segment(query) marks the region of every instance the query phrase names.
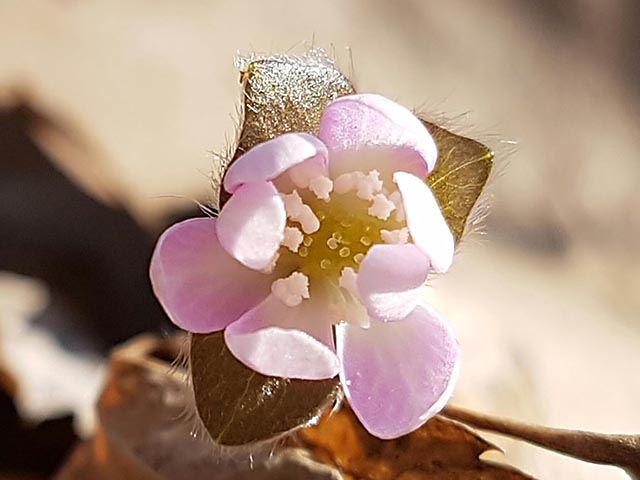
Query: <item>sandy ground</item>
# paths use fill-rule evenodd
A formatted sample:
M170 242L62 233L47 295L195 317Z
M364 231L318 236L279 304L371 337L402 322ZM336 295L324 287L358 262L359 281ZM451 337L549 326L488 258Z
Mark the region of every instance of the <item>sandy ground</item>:
M234 133L239 87L232 56L238 52L302 51L301 42L312 42L333 52L361 92L377 91L433 115L446 114L460 130L492 145L498 154L498 174L490 187L494 207L483 236L471 235L463 244L452 273L433 280L432 301L452 319L463 343L465 362L456 400L463 405L551 425L623 432L640 431L640 324L637 313L640 302L640 254L636 240L640 230L640 188L638 72L634 70L638 48L633 35L640 23L635 1L524 2L514 1L466 2L397 1L258 2L78 0L0 0L0 97L19 89L65 120L89 140L99 164L72 168L90 190L122 199L143 222L153 224L168 211L187 204L189 198L206 198L212 160L207 151L223 151ZM542 478L625 478L622 473L609 468L596 467L500 439L513 463ZM518 141L517 151L504 159L513 148L504 141Z

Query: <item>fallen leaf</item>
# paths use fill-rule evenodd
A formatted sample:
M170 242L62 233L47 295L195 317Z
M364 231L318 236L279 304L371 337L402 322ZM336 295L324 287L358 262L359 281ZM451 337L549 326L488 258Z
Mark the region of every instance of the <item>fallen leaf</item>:
M149 480L181 479L262 480L338 480L342 478L364 480L418 480L439 479L530 480L531 478L507 466L487 463L479 459L480 454L496 448L459 423L437 416L416 431L397 440L385 441L373 437L364 430L347 405L331 415L325 415L317 426L300 429L298 435L286 443L268 444L264 448L254 445L247 447L222 447L214 445L209 439L194 433L194 424L185 416L191 401L186 379L187 371L171 366L185 337L162 339L148 335L135 338L117 349L110 358L107 381L97 405L98 426L94 438L79 445L55 480L131 478ZM250 431L254 426L247 422L246 427ZM198 338L194 343L198 344L205 339ZM225 345L220 338L217 345ZM295 442L297 448L289 447Z
M298 435L303 444L321 461L339 468L348 478L374 480L422 480L441 479L454 480L473 479L494 480L528 480L532 478L508 466L488 463L479 458L481 454L497 448L461 424L440 416L434 417L418 430L394 440L380 440L370 435L362 426L346 403L339 411L327 416L316 426L301 430Z
M237 448L222 450L203 437L194 434L194 423L186 417L190 402L190 394L185 380L187 372L170 366L185 338L177 337L163 340L152 336L141 336L132 340L116 350L110 359L108 379L97 405L98 427L92 440L80 444L55 478L59 480L75 480L81 478L96 480L126 479L157 480L179 479L202 480L214 478L222 480L295 480L303 478L313 480L340 480L340 475L334 468L320 464L300 449L282 448L277 450Z
M426 120L422 120L424 124L432 135L438 148L439 155L435 168L427 178L427 182L437 199L457 242L461 239L471 213L486 184L493 165L494 153L487 147L479 142L453 133Z

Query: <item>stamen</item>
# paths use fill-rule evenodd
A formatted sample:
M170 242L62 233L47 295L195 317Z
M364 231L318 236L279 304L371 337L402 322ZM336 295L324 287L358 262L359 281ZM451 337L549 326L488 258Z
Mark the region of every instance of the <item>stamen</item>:
M389 195L389 199L393 202L396 208L395 220L402 222L406 219L404 208L404 206L400 192L396 190Z
M367 236L362 236L361 238L360 236L359 242L364 246L371 246L372 242L371 238Z
M316 232L320 227L320 222L309 206L304 204L298 192L294 190L291 194L281 194L284 202L287 215L291 220L299 222L304 233L310 234Z
M314 214L312 210L308 205L304 205L304 209L301 215L299 216L295 220L299 221L302 227L302 229L305 233L310 234L318 231L320 227L320 223L318 219Z
M302 199L295 189L291 194L281 194L285 207L286 212L289 217L296 216L300 214L304 206Z
M333 187L334 191L338 194L342 194L346 193L350 191L356 187L357 178L357 174L362 172L351 172L339 175L334 181Z
M357 190L356 195L360 198L366 200L370 200L374 198L374 194L380 191L383 187L383 183L379 177L380 173L376 170L372 170L366 176L361 172L356 172L357 178L356 184Z
M339 242L334 238L332 237L328 239L326 243L329 248L329 249L334 250L338 248L339 244Z
M298 272L294 272L288 277L275 280L271 286L271 290L272 294L286 305L292 307L299 305L303 299L307 299L310 298L309 291L309 279L305 274Z
M305 236L303 240L303 243L306 247L310 247L311 246L313 242L313 238L309 236Z
M353 259L356 264L360 264L364 258L365 255L362 253L357 253L359 254L354 255Z
M387 220L389 217L392 211L396 209L395 204L391 201L383 194L379 193L374 196L372 204L368 210L368 214L382 220Z
M353 219L347 218L340 220L340 225L345 228L347 228L351 227L353 223L352 220Z
M300 245L303 241L304 236L298 228L294 227L289 227L285 227L284 238L282 244L290 250L296 254Z
M342 247L338 252L340 257L345 258L349 256L351 252L349 248L347 247Z
M329 259L325 258L324 258L320 261L320 265L321 269L327 269L331 266L331 262Z
M316 196L319 199L325 200L326 202L330 201L330 194L333 189L333 183L328 177L324 176L318 176L309 180L309 188Z
M288 170L290 178L296 187L301 188L308 188L311 180L323 174L322 168L316 162L304 162L297 165Z
M408 228L404 227L396 230L391 230L381 229L380 231L381 237L384 242L388 244L404 244L408 242L409 234Z
M342 271L338 282L339 286L343 288L353 295L356 298L358 298L356 279L357 279L357 275L354 269L350 267L345 267Z

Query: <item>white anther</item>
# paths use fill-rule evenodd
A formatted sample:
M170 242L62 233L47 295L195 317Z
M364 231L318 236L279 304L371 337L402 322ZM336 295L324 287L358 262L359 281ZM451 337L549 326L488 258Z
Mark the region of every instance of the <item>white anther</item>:
M404 227L403 228L394 230L390 230L382 229L380 231L381 237L384 242L388 244L405 244L408 242L409 234L408 228Z
M346 267L342 270L338 285L346 290L355 298L359 298L357 287L357 274L353 268L349 267Z
M292 307L299 305L303 299L307 299L310 297L309 292L309 279L305 274L298 272L293 272L289 277L278 279L273 282L271 286L271 291L274 296L287 306Z
M285 227L284 238L282 244L294 253L298 252L298 247L302 244L304 237L303 233L299 229L295 227L289 227Z
M297 191L294 190L291 194L281 194L284 202L287 215L291 220L299 222L304 233L310 234L316 232L320 227L320 223L318 219L311 208L303 203L301 198Z
M389 195L389 199L393 202L396 208L395 220L400 221L404 221L406 218L404 208L404 206L400 192L396 190Z
M281 194L284 203L287 216L291 218L300 214L304 206L302 199L295 189L291 194Z
M342 174L335 179L333 185L333 190L338 194L343 194L353 190L356 186L358 175L356 174L362 172L351 172Z
M333 188L333 183L328 177L320 175L311 179L309 182L309 189L315 194L317 198L322 200L329 201L330 197L329 195Z
M296 218L291 218L294 220L300 222L302 229L304 233L311 234L319 230L320 226L320 222L310 207L305 204L302 213Z
M382 220L387 220L392 212L396 207L394 203L388 199L384 194L378 192L373 198L372 205L368 209L368 214L372 216L376 217Z
M293 167L288 170L290 178L296 187L301 188L308 188L311 180L319 175L323 175L323 168L314 161L307 161Z
M376 170L372 170L366 176L361 172L356 172L357 176L357 180L356 185L357 191L356 195L360 198L366 200L371 200L378 191L379 193L383 186L383 182L379 178L380 173Z

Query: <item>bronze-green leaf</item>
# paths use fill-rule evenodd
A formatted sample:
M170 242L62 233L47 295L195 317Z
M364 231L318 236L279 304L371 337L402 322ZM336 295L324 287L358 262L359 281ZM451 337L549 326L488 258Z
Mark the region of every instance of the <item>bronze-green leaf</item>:
M422 121L435 139L439 154L436 166L427 179L428 183L439 203L446 220L452 231L457 242L462 238L469 217L486 183L492 168L494 154L489 148L477 141L458 135L427 121Z
M327 104L338 97L354 93L353 86L321 49L313 49L301 58L282 55L248 60L246 65L240 65L244 89L244 113L242 127L235 158L255 145L288 132L304 132L316 134L319 128L320 119Z
M226 346L221 332L205 335L193 335L191 343L191 370L197 410L204 425L215 443L230 445L238 445L267 439L289 431L297 427L308 424L334 402L339 392L338 380L309 381L264 376L246 367L233 356Z

